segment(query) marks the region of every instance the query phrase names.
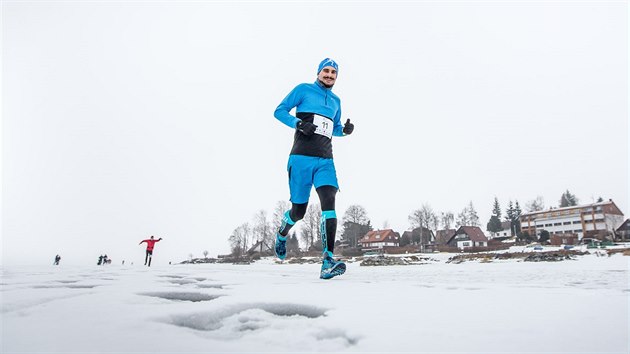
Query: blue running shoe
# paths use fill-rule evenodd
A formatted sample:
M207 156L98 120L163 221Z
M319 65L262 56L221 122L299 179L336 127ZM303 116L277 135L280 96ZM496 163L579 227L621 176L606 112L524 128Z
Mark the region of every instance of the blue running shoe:
M320 275L320 279L330 279L336 276L344 274L346 270L346 264L341 261L335 261L328 252L324 257L321 269Z
M275 249L275 253L278 258L282 260L284 260L286 256L286 243L287 237L283 237L278 234L276 234Z

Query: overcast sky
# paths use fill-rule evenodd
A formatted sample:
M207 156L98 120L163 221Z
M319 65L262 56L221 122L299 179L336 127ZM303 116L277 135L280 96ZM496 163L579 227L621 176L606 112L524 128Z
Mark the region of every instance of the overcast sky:
M228 238L234 228L251 220L260 208L271 213L278 200L288 200L286 165L294 133L272 116L276 106L296 84L315 81L317 64L327 56L339 62L339 77L333 91L342 99L342 120L349 118L355 123L354 135L332 140L341 191L336 202L340 218L350 204L362 204L375 227L387 225L401 233L409 228L408 215L424 204L456 215L472 200L484 230L496 195L504 211L510 199L523 205L541 195L547 207L556 205L567 188L584 203L611 198L628 216L628 14L626 1L498 2L494 1L386 2L146 2L2 1L2 264L51 262L58 252L66 262L91 264L104 252L116 261L141 262L144 255L139 241L151 235L165 239L156 246L155 262L177 262L208 249L211 256L229 252Z

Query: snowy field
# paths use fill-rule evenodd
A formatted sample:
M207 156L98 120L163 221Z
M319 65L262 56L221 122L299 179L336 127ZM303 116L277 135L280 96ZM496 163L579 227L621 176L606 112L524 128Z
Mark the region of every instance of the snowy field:
M446 264L447 255L441 254L428 264L408 266L362 267L357 263L349 264L346 275L328 281L318 280L319 265L276 264L272 259L264 259L251 265L214 264L157 266L150 268L139 266L29 267L3 268L1 284L2 352L82 353L241 352L342 352L539 353L629 353L629 257L618 254L609 257L581 256L571 261L531 263L513 260Z

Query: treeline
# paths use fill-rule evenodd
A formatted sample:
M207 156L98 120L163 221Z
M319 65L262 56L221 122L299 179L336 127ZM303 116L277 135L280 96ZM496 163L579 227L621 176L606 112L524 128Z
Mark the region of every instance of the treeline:
M291 206L288 201L278 201L270 216L265 210L260 210L253 216L251 221L243 223L235 228L229 238L232 254L238 256L251 251L267 252L273 249L275 235L281 224L285 211L289 210ZM411 229L430 230L435 233L439 230L457 229L461 226L476 226L481 227L479 216L471 200L459 213L455 214L450 211L434 211L430 205L425 203L418 209L414 210L407 216ZM309 204L304 218L291 230L287 244L288 252L301 250L306 251L321 250L321 233L320 229L321 211L319 203L315 202ZM337 237L337 242L346 244L351 247L356 247L360 238L373 229L367 210L362 205L351 205L344 212L338 224ZM492 207L492 214L486 225L486 230L494 234L503 230L503 222L509 222L511 234L524 238L529 236L520 234L520 223L519 218L523 212L518 200L510 200L503 214L498 198L495 197ZM545 207L543 198L540 196L526 203L525 210L529 212L543 210ZM578 199L567 190L563 193L559 203L559 207L577 205ZM402 245L411 244L419 244L424 242L421 231L418 237L414 232L411 240L401 240Z

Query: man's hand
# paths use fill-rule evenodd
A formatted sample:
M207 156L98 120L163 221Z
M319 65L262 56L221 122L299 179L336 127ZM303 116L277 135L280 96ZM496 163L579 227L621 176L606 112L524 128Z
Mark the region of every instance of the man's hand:
M313 134L317 128L317 126L312 123L300 120L296 125L296 129L301 132L305 135L309 136Z
M351 135L354 129L354 124L351 123L349 118L346 122L343 129L343 133L346 135Z

